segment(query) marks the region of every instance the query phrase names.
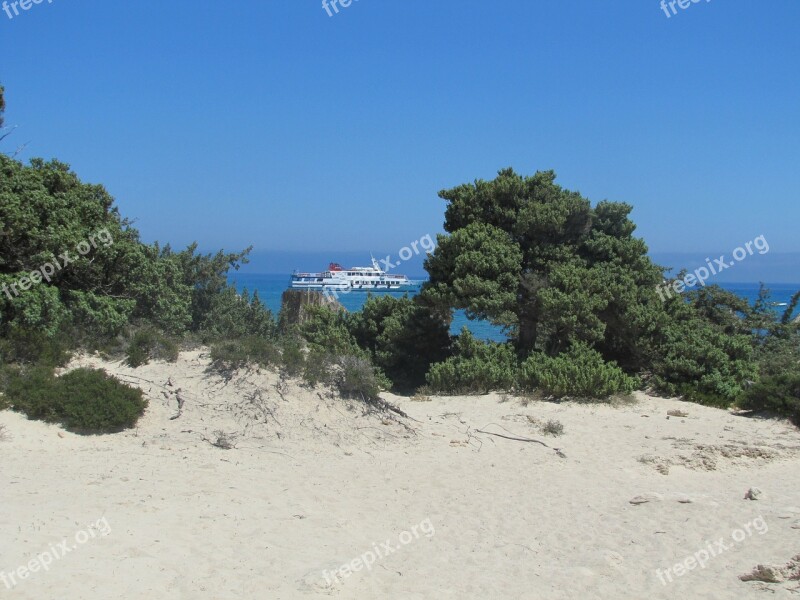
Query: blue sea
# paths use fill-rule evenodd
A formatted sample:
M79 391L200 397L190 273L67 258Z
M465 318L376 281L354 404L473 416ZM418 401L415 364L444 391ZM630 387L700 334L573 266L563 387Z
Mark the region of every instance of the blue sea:
M231 282L235 284L239 291L246 289L251 293L257 290L261 300L277 315L280 309L282 293L289 287L290 274L248 274L236 273L231 276ZM478 339L501 341L506 339L502 329L484 321L470 321L462 311L456 311L451 328L452 333L458 333L465 325ZM800 284L766 284L771 292L771 301L776 304L776 310L783 311L781 304L788 303L794 293L800 289ZM756 300L759 290L759 283L726 283L719 286L749 300L751 304ZM339 302L349 311L357 311L362 307L367 297L367 292L352 292L348 294L339 294ZM401 297L406 293L412 296L417 292L389 292L393 297Z

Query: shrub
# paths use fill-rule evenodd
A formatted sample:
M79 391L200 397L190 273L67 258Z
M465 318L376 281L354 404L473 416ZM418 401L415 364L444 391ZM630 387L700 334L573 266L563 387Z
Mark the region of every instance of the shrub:
M228 287L205 299L208 305L203 307L203 311L196 307L197 318L202 320L196 326L207 341L215 340L240 338L252 336L271 339L275 337L277 327L271 311L262 303L256 291L252 296L245 290L239 295L234 288Z
M689 400L703 404L722 407L730 406L742 394L744 381L757 379L757 369L753 357L753 337L740 332L741 326L730 324L724 315L736 309L727 300L714 309L708 305L711 301L707 294L696 297L690 295L687 299L675 298L665 303L665 312L657 316L653 330L644 347L645 363L652 376L651 382L658 391L670 395L680 395Z
M13 378L8 384L7 395L15 410L25 413L29 418L60 423L70 430L86 433L110 433L133 427L144 412L147 405L141 390L130 387L101 371L89 369L79 369L56 378L52 370L44 367L35 367Z
M337 387L343 396L352 398L375 399L379 394L382 382L369 360L358 356L343 356L337 361L340 370L336 378Z
M558 397L572 396L576 397L604 399L611 395L619 393L630 393L635 387L635 380L627 375L614 363L605 362L600 353L583 344L576 344L567 351L555 357L547 356L541 353L530 356L522 365L520 379L523 387L530 390L537 389L546 394Z
M562 435L564 431L564 427L562 423L554 419L550 419L542 428L543 433L556 437Z
M294 337L285 337L281 344L281 369L284 374L293 377L298 376L304 372L306 359L302 341Z
M517 378L518 364L513 348L510 344L477 341L465 327L456 339L454 355L443 362L432 365L426 378L430 390L437 393L450 394L487 393L494 390L509 390L515 386Z
M52 367L58 367L66 365L70 356L68 351L69 345L66 333L62 332L50 335L42 331L17 327L13 327L5 338L0 339L0 362L6 363L35 364Z
M425 383L425 376L431 365L447 358L450 337L447 324L428 308L407 297L397 298L390 296L369 296L361 311L347 315L347 325L360 347L368 350L373 361L391 380L395 388L403 390L412 390Z
M179 348L176 342L165 335L153 329L148 329L150 328L137 331L127 349L127 364L132 367L138 367L146 364L151 360L164 360L168 362L176 362L179 355Z
M253 363L263 366L275 365L280 364L281 358L280 352L275 343L268 339L256 336L249 336L236 340L225 340L212 345L210 350L211 364L212 369L223 372L231 372Z
M309 384L313 386L319 384L333 384L334 365L335 363L334 357L329 353L319 349L311 349L306 357L303 375L303 379Z
M742 408L750 410L768 410L791 419L796 425L800 426L800 372L794 372L766 377L748 389L739 404Z
M345 314L328 306L319 306L310 304L304 306L304 321L298 325L289 327L285 335L291 335L295 331L306 340L311 350L319 350L336 355L348 354L366 356L366 352L360 348L348 327Z

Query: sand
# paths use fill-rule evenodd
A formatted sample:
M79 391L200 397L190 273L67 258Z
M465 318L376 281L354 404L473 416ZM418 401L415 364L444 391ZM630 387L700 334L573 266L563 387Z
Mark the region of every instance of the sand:
M0 598L58 599L107 598L209 599L376 598L673 599L796 598L800 581L741 581L759 565L786 565L800 550L800 431L785 421L748 418L725 411L637 394L637 402L617 406L531 401L498 395L432 398L424 402L383 394L410 417L369 414L360 403L337 399L324 390L310 390L264 370L243 371L228 380L207 372L207 351L183 352L177 364L156 363L136 369L86 356L71 364L100 367L144 389L151 403L137 429L109 436L79 436L6 410L0 414L7 436L0 444L0 575L16 574L12 590L0 580ZM551 419L564 425L561 436L546 435L542 428ZM217 430L225 432L233 448L216 448ZM500 438L477 430L539 441L545 444ZM40 567L22 579L18 567ZM62 539L75 549L60 557ZM184 404L178 416L178 393Z

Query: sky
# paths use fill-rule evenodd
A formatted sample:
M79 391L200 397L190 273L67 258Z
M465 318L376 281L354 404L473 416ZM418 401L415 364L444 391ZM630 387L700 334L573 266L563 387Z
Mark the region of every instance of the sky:
M561 185L598 202L605 199L631 203L638 232L660 264L679 262L691 269L763 235L770 243L769 254L750 256L737 267L742 280L800 282L800 34L800 1L709 0L663 10L658 0L501 0L356 0L329 16L319 0L154 1L45 0L10 18L0 9L0 81L6 88L6 124L17 126L0 151L27 144L18 158L56 158L70 164L84 181L103 184L146 239L183 247L196 239L204 250L255 248L250 271L269 272L323 268L331 260L396 254L412 242L442 231L444 205L438 191L478 179L492 179L505 166L527 175L553 168Z

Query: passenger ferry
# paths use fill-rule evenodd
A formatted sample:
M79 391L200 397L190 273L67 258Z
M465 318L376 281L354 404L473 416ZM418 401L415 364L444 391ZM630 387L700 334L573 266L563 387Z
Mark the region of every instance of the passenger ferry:
M330 263L327 271L316 273L305 273L296 271L291 275L290 287L294 289L327 290L342 292L357 291L367 291L378 292L414 290L420 285L412 281L405 275L390 275L381 269L378 262L372 257L372 267L353 267L345 270L339 263Z

